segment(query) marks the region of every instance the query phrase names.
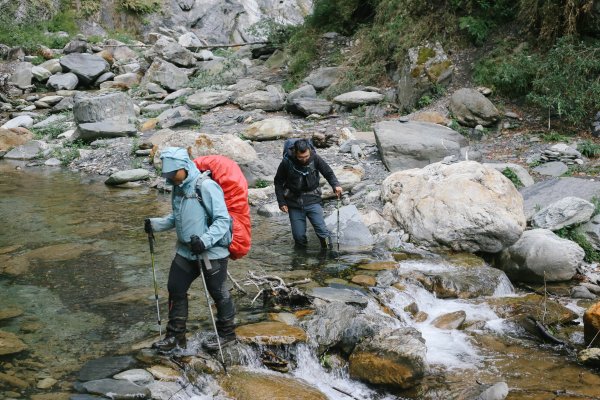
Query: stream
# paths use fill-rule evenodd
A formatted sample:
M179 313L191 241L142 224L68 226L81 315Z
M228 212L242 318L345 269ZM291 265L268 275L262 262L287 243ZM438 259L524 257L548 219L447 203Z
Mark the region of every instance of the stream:
M128 353L132 344L157 336L158 332L148 240L143 230L143 218L167 214L170 210L169 196L143 185L128 189L105 186L103 177L85 176L60 169L25 167L23 163L0 161L0 309L15 308L23 312L18 316L0 321L0 330L16 334L29 348L15 356L0 356L0 371L34 384L22 393L29 395L44 392L35 388L35 382L50 377L58 381L53 390L71 391L77 372L86 361L107 355ZM575 352L568 348L546 344L498 314L485 296L460 299L442 299L409 280L402 289L378 285L372 292L366 313L381 313L384 305L397 319L389 318L391 327L410 326L421 332L427 347L425 379L414 388L403 391L382 389L351 379L346 364L325 368L311 342L294 346L295 367L286 375L305 381L331 399L350 399L348 393L359 399L469 399L474 386L505 381L511 389L507 399L600 399L600 371L583 367L576 362ZM381 251L365 254L345 254L337 259L320 257L316 246L303 255L294 252L287 216L271 218L258 216L253 208L253 249L245 259L230 262L230 272L237 281L243 282L248 271L277 275L288 281L312 278L310 287L331 285L343 288L341 278L351 276L359 262L391 260L391 255ZM175 244L174 232L156 234L155 263L160 292L163 327L166 319L166 282ZM235 295L239 324L266 321L271 310L264 310L261 301L252 302L256 289L248 286L250 296ZM210 330L205 299L198 280L190 291L190 330ZM216 399L221 388L211 376L205 376L173 397L181 399ZM452 260L442 259L398 261L396 268L405 272L433 273L456 268ZM431 324L438 316L462 310L467 314L462 329L440 329ZM505 279L498 282L491 298L518 298L524 295ZM244 370L280 376L259 364L258 353L249 353ZM572 344L583 346L583 331L580 318L567 335ZM564 304L581 317L586 304ZM416 305L423 318L416 318L406 310ZM0 386L0 399L12 398L9 390ZM381 273L360 271L381 281ZM325 212L334 210L329 204ZM369 291L352 286L353 290Z

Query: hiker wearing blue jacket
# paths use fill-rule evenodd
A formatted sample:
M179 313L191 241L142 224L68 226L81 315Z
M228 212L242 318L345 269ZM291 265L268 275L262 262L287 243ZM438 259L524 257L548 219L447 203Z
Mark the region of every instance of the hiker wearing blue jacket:
M317 154L312 145L307 139L297 139L290 148L285 150L284 157L279 166L274 179L275 191L279 207L284 212L289 214L292 232L296 247L301 249L307 247L306 220L308 219L312 225L323 249L331 248L330 233L324 221L320 184L320 174L322 174L331 186L338 197L342 195L342 188L330 166Z
M165 338L153 344L153 348L163 352L170 351L178 346L182 348L186 347L186 324L188 316L188 291L192 283L200 274L198 260L208 259L210 264L208 270L205 261L201 262L208 290L217 307L217 329L222 345L235 340L235 308L226 285L229 250L228 246L231 241L231 219L227 210L222 189L218 184L208 177L209 172L201 173L190 158L186 148L168 147L163 150L160 157L162 161L162 175L173 187L171 201L172 213L162 218L149 218L145 220L145 233L160 232L175 228L177 235L176 254L171 265L168 279L169 309L167 329ZM203 344L210 350L218 349L217 338ZM194 235L201 239L193 244L191 239Z

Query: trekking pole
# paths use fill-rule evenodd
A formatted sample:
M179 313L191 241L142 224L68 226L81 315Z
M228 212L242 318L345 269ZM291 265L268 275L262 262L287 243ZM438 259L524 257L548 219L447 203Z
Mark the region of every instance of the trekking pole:
M155 238L151 229L148 235L149 245L150 247L151 261L153 280L155 296L157 316L157 321L159 329L159 336L162 337L162 333L159 303L158 288L155 270L154 246Z
M224 370L227 375L228 375L221 344L213 312L211 307L209 295L207 286L202 266L202 260L198 257L197 261L204 288L205 293L208 307L213 327L215 333L218 346ZM206 253L203 254L203 259L207 270L210 271L212 268L210 261L206 255ZM192 235L191 238L192 247L194 247L194 243L200 240L197 235Z
M340 247L340 210L341 200L341 196L338 196L337 205L337 232L336 236L337 246L337 251L339 257Z

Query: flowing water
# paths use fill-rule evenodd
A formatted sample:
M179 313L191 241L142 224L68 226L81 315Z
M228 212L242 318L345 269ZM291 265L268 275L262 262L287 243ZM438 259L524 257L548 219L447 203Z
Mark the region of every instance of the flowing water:
M17 163L0 162L0 311L13 306L23 311L23 315L0 321L0 329L17 334L30 349L12 358L0 358L0 366L16 376L51 377L59 380L59 387L68 391L84 361L106 355L129 352L132 343L156 336L158 332L148 240L143 230L143 218L167 214L170 210L169 195L145 187L122 189L105 186L101 177L88 177L58 169L23 168ZM427 343L428 373L420 386L407 392L395 393L382 391L350 379L346 367L325 369L309 345L301 345L293 350L297 365L289 374L317 387L331 399L348 399L348 393L359 399L421 398L437 399L462 398L460 394L481 382L490 384L504 379L512 389L508 399L600 398L600 379L598 372L578 366L572 353L560 348L540 344L503 320L483 300L441 300L419 286L407 286L406 290L382 289L378 296L396 315L421 332ZM253 250L248 257L230 263L230 272L237 281L243 282L247 271L276 274L288 281L309 277L322 283L357 260L375 258L374 254L350 255L337 260L323 260L314 248L306 254L295 254L286 217L264 218L253 213ZM155 264L160 289L162 318L166 320L165 287L175 241L174 232L156 233ZM191 290L190 328L208 330L210 325L200 283L196 281ZM240 323L266 320L267 314L260 301L251 304L251 297L235 296ZM470 328L465 330L441 330L430 324L437 316L459 310L465 311ZM219 388L211 377L203 377L204 383L183 390L178 398L211 399ZM398 267L423 271L448 267L446 263L405 262ZM427 319L415 323L404 309L412 303L427 314ZM498 285L494 296L517 296L507 280ZM247 369L278 375L263 369L251 354ZM582 343L580 328L571 336L574 342ZM380 306L373 301L369 306L378 312Z

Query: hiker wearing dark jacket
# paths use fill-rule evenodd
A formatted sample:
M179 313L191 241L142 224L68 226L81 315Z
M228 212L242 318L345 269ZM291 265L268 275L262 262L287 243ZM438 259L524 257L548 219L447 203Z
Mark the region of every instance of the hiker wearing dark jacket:
M235 310L233 301L226 286L228 258L229 254L228 246L231 241L230 218L225 202L223 191L217 183L208 177L208 172L201 173L190 158L186 149L174 147L168 147L161 152L162 174L173 187L171 201L173 213L161 218L149 218L145 220L145 229L147 233L166 231L174 228L177 235L176 254L171 265L168 278L169 312L166 337L153 344L153 348L165 352L177 348L186 346L186 324L188 316L188 291L193 281L200 276L198 261L200 258L208 291L215 302L217 310L217 329L222 344L235 340L234 322ZM204 346L211 350L219 349L216 337L213 341L205 342Z
M307 247L306 226L306 218L310 221L319 239L322 248L327 248L330 237L330 233L325 224L322 205L320 182L321 173L331 186L338 197L342 195L342 189L332 169L314 150L307 139L300 139L291 147L279 166L274 180L277 199L279 207L282 211L289 214L293 238L297 247L303 248Z

